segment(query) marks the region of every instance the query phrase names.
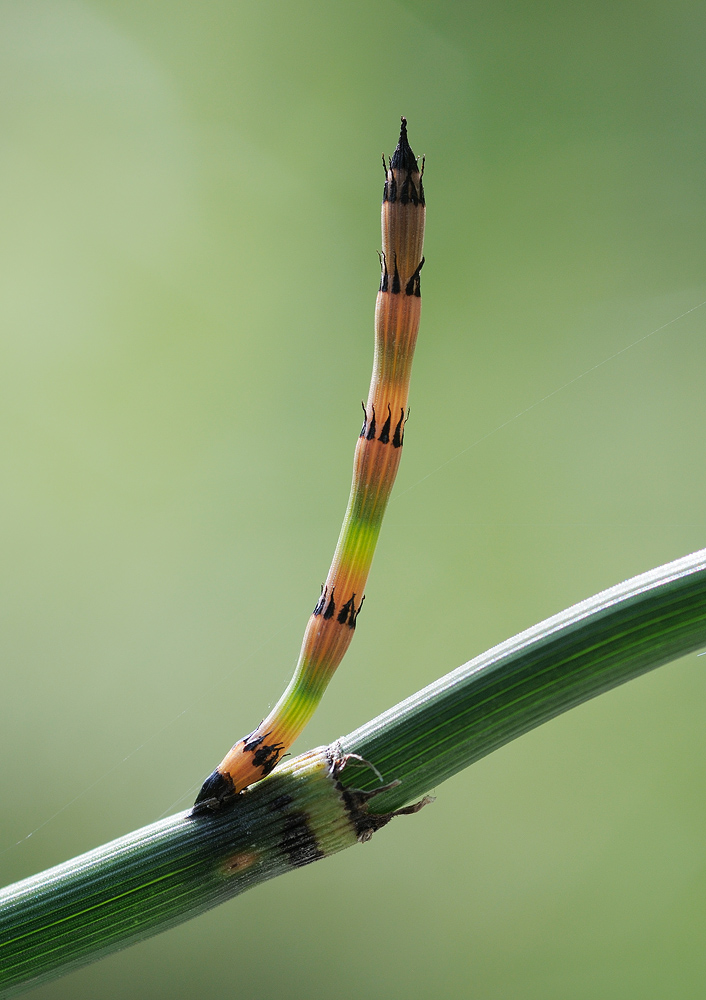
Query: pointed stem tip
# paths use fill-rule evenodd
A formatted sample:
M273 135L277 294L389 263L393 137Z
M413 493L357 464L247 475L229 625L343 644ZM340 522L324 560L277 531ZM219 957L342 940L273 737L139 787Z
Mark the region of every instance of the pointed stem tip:
M402 115L399 141L391 160L390 167L393 169L404 169L410 173L418 170L416 158L409 144L407 136L407 119Z

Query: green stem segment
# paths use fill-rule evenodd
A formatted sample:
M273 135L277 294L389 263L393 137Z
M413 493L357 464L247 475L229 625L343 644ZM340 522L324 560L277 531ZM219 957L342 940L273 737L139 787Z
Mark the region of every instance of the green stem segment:
M275 771L220 813L196 817L183 812L0 892L0 985L4 996L50 978L187 919L267 879L366 839L404 804L495 749L566 710L655 667L706 645L706 550L702 550L605 591L491 649L334 744L305 754ZM393 785L381 786L372 769L341 765L351 753L366 759Z

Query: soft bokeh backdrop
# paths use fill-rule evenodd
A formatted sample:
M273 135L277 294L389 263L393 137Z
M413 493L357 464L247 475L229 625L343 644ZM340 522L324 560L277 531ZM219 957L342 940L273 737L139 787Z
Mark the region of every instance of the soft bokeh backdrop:
M553 2L499 0L300 0L6 0L0 4L0 303L1 778L0 882L11 882L185 806L230 743L257 724L286 683L337 537L371 362L383 152L391 153L404 112L415 152L427 155L428 228L423 313L405 452L354 645L298 749L332 740L478 652L601 588L706 544L706 304L706 275L706 6L680 0ZM36 991L43 1000L214 996L272 998L626 998L702 997L706 982L706 661L692 655L528 734L438 789L435 805L388 828L367 845L292 874L164 935Z

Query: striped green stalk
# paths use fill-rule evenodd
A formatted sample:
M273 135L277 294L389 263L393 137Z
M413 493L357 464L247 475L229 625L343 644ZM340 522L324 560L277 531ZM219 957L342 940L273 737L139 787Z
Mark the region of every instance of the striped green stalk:
M267 775L306 726L350 644L364 598L364 592L382 522L400 462L412 364L421 310L420 277L425 216L425 200L421 172L407 139L406 121L403 117L398 145L385 171L382 211L382 275L376 303L374 364L364 420L355 451L353 477L349 500L333 561L319 599L307 625L293 678L274 708L255 730L236 743L202 786L195 804L197 811L217 809L245 787Z
M478 656L340 740L339 753L358 753L373 763L386 783L397 778L401 784L380 794L371 805L371 810L391 811L507 743L565 711L650 670L706 645L706 548L610 588L538 624ZM376 779L364 773L355 775L355 784L364 789L376 787ZM343 785L351 779L347 774L342 777Z
M484 653L327 748L319 748L283 765L219 812L202 815L180 813L0 892L0 995L8 996L185 920L269 878L319 859L369 837L388 822L400 807L488 753L564 711L653 668L706 645L706 548L622 583L564 611Z
M10 991L36 984L185 920L263 881L353 844L358 834L330 773L330 765L323 751L315 751L290 762L238 802L238 808L195 818L188 811L161 821L4 890L0 902L0 990Z

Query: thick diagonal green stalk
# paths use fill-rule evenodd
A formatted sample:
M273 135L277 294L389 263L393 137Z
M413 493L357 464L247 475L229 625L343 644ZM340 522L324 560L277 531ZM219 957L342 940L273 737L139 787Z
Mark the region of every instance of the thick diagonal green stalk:
M372 811L395 809L498 748L565 711L650 670L706 645L706 548L610 588L538 624L478 656L340 740L341 753L356 752L375 764L385 781L400 779L401 785L381 794L370 806ZM356 775L356 784L365 789L376 785L372 776Z
M332 854L369 836L391 818L395 810L479 758L567 709L651 669L706 645L706 550L702 550L605 591L504 642L442 678L328 748L314 750L280 768L220 813L203 816L181 813L0 892L0 993L8 995L187 919L273 876ZM342 771L341 766L350 754L359 755L380 771L387 786L363 763L353 757Z

